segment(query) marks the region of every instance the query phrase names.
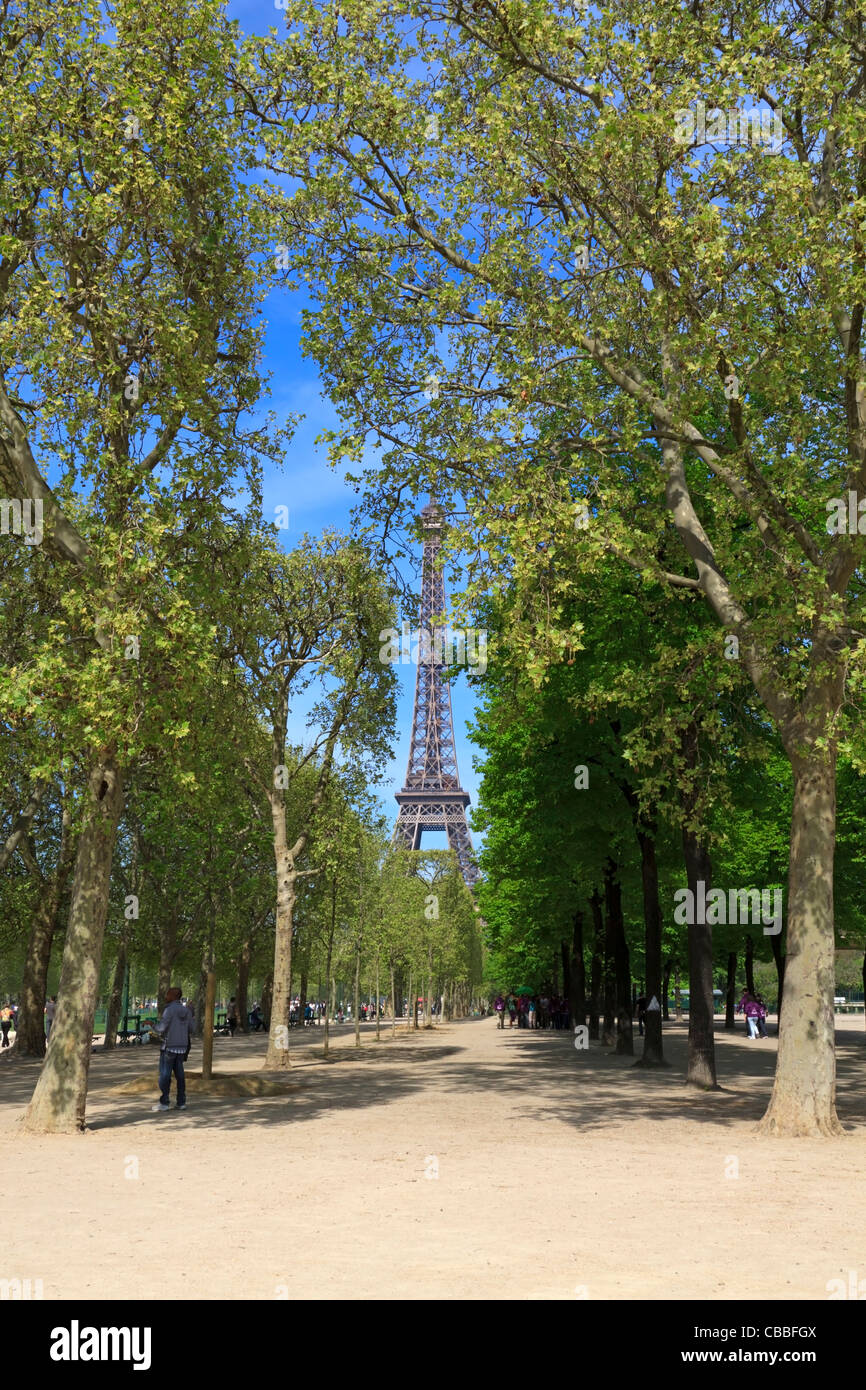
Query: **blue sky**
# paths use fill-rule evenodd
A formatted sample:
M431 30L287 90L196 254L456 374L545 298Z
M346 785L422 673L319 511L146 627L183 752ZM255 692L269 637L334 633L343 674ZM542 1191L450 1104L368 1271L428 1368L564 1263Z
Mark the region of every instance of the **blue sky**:
M283 542L290 548L306 532L317 534L327 527L350 531L351 511L358 498L340 474L328 466L324 447L314 444L317 434L336 423L336 413L322 391L316 364L302 357L300 310L308 300L306 290L303 295L275 287L265 303L267 332L262 370L270 376L271 406L280 418L294 413L302 416L281 470L269 469L264 478L264 518L275 519L275 507L289 507L289 529ZM401 683L398 737L393 761L383 770L383 781L378 791L391 818L397 812L393 796L405 779L414 690L415 666L396 666ZM476 804L478 777L472 765L473 750L466 735L466 724L472 717L475 701L462 674L451 684L457 758L463 786ZM244 32L261 34L284 25L284 14L269 0L229 0L227 14L238 21ZM300 743L304 738L305 706L296 708L290 736ZM425 837L424 848L445 847L445 834Z

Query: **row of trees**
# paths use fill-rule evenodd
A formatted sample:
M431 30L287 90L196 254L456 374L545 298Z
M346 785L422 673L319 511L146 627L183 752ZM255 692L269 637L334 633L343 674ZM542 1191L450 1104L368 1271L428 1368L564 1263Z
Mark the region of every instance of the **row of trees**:
M609 581L581 601L585 643L536 690L504 651L483 686L473 739L483 751L483 775L475 825L486 830L479 901L489 929L491 974L501 982L520 981L566 991L574 1020L589 1019L589 1034L631 1055L634 980L661 1003L648 1017L640 1064L663 1064L662 1028L672 987L690 980L688 1082L707 1088L717 1085L713 1034L714 988L724 990L727 1024L733 1028L737 989L759 985L781 1010L788 938L785 887L792 788L789 766L771 728L744 715L731 690L718 691L710 649L702 653L695 633L678 648L682 661L706 663L705 695L696 706L682 701L683 674L670 653L658 650L667 635L659 602L651 626L643 628L642 593L635 581L629 608L615 607ZM866 782L847 762L840 768L836 947L858 948L857 982L862 988L866 923L856 886L860 865ZM708 905L705 921L686 925L682 889L698 873L708 894L721 889L725 907ZM641 698L626 702L622 690L637 652L646 676ZM700 808L699 864L695 866L690 818ZM689 770L694 772L692 806L680 793ZM493 626L507 625L492 609L485 617ZM852 979L849 948L844 973L849 987ZM841 984L838 953L833 988Z
M82 1128L106 927L116 956L112 1005L130 955L155 960L161 994L185 953L197 952L205 974L219 951L238 954L239 989L257 951L272 950L268 1067L288 1066L286 1038L301 905L310 922L328 919L326 881L342 896L330 922L344 925L357 876L345 846L363 842L367 884L383 844L362 791L388 759L395 715L395 675L379 658L380 632L396 622L396 592L362 535L306 537L287 555L261 516L261 467L279 461L290 431L252 422L262 391L260 306L270 274L262 210L251 180L258 152L239 92L238 35L215 2L168 4L144 32L135 4L59 3L3 6L0 79L9 105L0 211L0 487L41 520L27 535L3 534L0 707L5 765L5 933L23 949L20 1050L42 1053L42 1007L52 947L63 929L57 1016L24 1124L34 1130ZM449 946L416 945L410 930L393 963L425 960L438 979L469 979ZM444 918L463 941L465 906Z
M732 718L716 701L730 689L738 718L774 735L788 765L792 798L788 856L785 997L774 1091L762 1127L767 1134L835 1134L834 863L838 759L861 767L863 536L856 527L826 526L838 500L866 495L866 369L861 345L866 276L861 220L864 138L861 16L849 8L817 12L795 3L775 7L719 1L656 12L614 0L583 7L572 0L409 0L348 0L327 11L311 0L287 0L287 33L253 45L249 85L263 114L269 166L285 178L268 200L281 238L304 247L295 264L319 303L307 316L307 342L344 414L333 452L359 458L368 435L391 447L369 472L368 508L391 528L413 496L428 488L465 518L452 543L468 550L477 594L502 593L500 645L538 685L587 638L575 596L599 585L616 597L612 620L628 615L634 573L642 579L644 625L632 661L615 670L625 721L647 685L661 695L667 662L675 661L682 682L663 738L671 797L682 810L689 885L708 876L708 789L716 771L701 734L703 720ZM682 114L701 101L728 114L760 104L784 134L772 155L737 120L701 145L684 143ZM705 932L690 933L690 968L700 999L710 960ZM657 672L644 660L656 612L664 613ZM638 824L658 811L648 788L637 808ZM732 686L728 654L742 675ZM600 681L605 653L593 652Z

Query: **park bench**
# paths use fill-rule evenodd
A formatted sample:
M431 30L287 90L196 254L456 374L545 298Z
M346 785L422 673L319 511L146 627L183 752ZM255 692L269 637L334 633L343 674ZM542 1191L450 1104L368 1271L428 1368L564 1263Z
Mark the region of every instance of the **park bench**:
M118 1032L118 1039L120 1044L125 1045L135 1042L142 1045L144 1041L144 1036L141 1025L142 1021L140 1015L136 1015L133 1021L135 1026L130 1028L130 1019L126 1015L122 1020L122 1025Z

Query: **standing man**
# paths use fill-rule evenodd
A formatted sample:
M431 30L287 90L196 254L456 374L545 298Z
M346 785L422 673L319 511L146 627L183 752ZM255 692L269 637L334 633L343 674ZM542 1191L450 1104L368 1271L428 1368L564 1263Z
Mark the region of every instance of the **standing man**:
M233 1037L238 1023L239 1013L235 997L233 996L229 1001L227 1012L227 1019L231 1038Z
M14 1018L14 1013L12 1008L7 1003L0 1011L0 1029L2 1029L2 1048L7 1048L10 1046L9 1039L9 1034Z
M181 988L173 987L166 992L166 1006L161 1019L153 1028L162 1038L159 1071L160 1101L152 1107L154 1112L167 1112L170 1107L170 1090L172 1073L176 1076L177 1086L176 1109L181 1110L186 1109L186 1094L184 1068L183 1063L189 1052L194 1024L194 1015L189 1006L181 1002Z
M46 1004L44 1010L46 1025L46 1043L50 1035L51 1028L54 1020L56 1008L56 998L51 995Z
M642 991L636 1000L636 1013L639 1030L639 1036L644 1036L647 1013L648 1001L645 992Z

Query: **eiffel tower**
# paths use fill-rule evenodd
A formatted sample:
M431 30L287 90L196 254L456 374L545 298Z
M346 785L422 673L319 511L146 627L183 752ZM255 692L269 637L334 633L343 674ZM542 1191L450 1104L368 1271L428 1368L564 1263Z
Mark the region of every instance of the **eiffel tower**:
M419 513L424 535L419 644L411 739L406 780L402 791L394 795L400 807L392 842L419 851L423 832L445 831L467 886L473 887L480 874L474 861L472 843L465 812L471 797L461 788L456 757L450 687L442 677L444 661L441 645L432 640L435 619L445 612L444 576L434 562L441 545L444 522L444 511L433 499Z

